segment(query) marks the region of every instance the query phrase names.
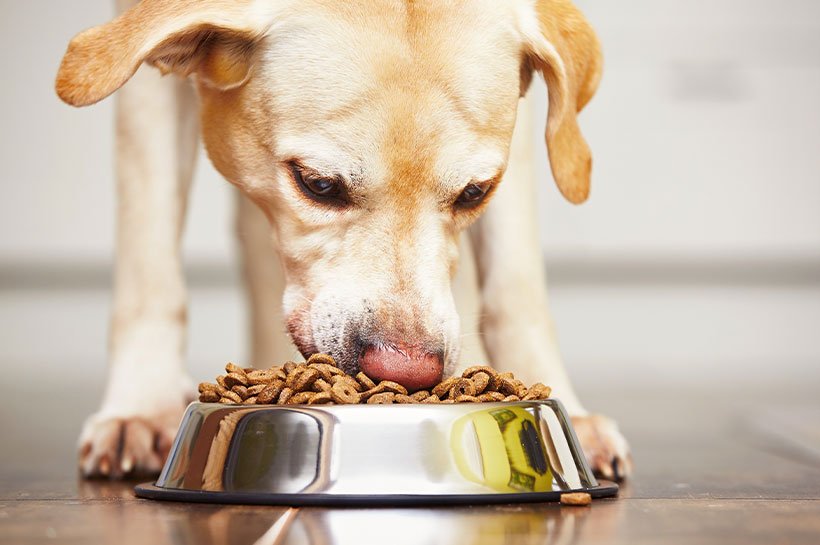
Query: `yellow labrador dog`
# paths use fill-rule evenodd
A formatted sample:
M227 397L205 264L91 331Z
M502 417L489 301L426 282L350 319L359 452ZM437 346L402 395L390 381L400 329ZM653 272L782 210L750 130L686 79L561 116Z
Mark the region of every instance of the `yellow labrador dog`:
M588 458L598 474L619 479L631 471L629 448L612 420L585 412L567 378L551 328L533 198L529 109L518 106L536 72L543 75L550 91L546 139L553 175L562 194L574 204L587 199L592 161L575 116L594 94L602 70L596 34L570 0L120 0L121 15L107 24L83 32L71 41L57 76L57 93L75 107L93 104L130 82L118 95L118 243L109 377L102 408L86 422L80 441L80 465L84 475L117 477L159 469L192 388L182 361L187 309L179 243L199 129L214 167L260 209L268 221L256 221L252 204L240 207L246 265L254 309L257 348L265 345L266 319L281 305L290 337L302 354L331 353L350 374L362 370L374 378L395 380L413 389L429 386L458 369L461 324L451 285L458 261L460 234L468 228L479 275L483 342L492 365L527 380L548 382L573 416ZM274 245L284 273L278 295L260 289L276 283L276 265L264 261L265 245ZM188 77L195 85L148 70L136 71L144 63Z

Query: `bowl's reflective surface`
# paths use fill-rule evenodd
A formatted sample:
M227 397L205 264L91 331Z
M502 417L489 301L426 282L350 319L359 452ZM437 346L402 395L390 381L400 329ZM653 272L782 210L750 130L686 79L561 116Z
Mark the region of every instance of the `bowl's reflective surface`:
M589 469L562 405L556 400L534 402L433 405L234 406L192 403L184 416L174 447L156 484L137 487L139 496L194 501L307 504L400 502L423 503L437 502L538 501L555 499L565 490L588 490L595 496L613 495L618 488L610 483L598 483Z

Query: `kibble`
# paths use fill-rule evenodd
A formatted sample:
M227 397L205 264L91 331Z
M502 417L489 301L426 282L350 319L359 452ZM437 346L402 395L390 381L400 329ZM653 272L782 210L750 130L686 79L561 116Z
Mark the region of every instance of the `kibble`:
M381 393L377 393L369 397L367 401L368 404L391 404L394 402L395 394L392 392L383 392Z
M234 405L303 404L311 405L354 404L439 404L524 401L548 399L552 390L547 386L539 382L528 387L511 373L499 373L488 366L474 366L467 369L459 376L450 377L430 389L410 392L402 385L392 381L374 381L361 371L355 377L345 374L328 354L315 354L303 363L292 362L262 370L240 367L232 363L226 365L225 374L217 377L215 384L206 382L199 385L199 401ZM564 494L561 498L563 504L565 496L579 496L584 494ZM568 501L583 501L571 497ZM566 503L573 505L587 505L582 503Z
M560 503L564 505L579 506L586 506L590 505L591 501L591 495L587 493L578 492L580 493L567 493L561 494L560 499Z
M331 387L331 396L334 402L344 404L357 404L361 399L361 395L351 385L344 381L338 381Z

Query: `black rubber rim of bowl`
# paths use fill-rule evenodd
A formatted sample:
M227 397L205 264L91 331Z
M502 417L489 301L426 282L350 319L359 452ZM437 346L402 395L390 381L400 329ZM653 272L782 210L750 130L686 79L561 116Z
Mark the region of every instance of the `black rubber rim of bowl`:
M404 494L386 495L291 494L242 493L236 492L218 492L161 488L150 482L135 486L135 493L137 497L155 500L201 503L294 506L410 506L433 505L465 505L554 502L559 501L562 494L570 492L585 492L590 494L592 498L603 498L617 495L619 486L613 482L599 479L599 486L569 491L552 491L548 492L450 495L408 495Z

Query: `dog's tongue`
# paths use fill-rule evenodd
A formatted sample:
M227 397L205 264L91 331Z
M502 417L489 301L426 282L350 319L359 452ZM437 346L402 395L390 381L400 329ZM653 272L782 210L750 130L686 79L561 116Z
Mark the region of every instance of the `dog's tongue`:
M418 390L432 386L440 382L443 374L443 363L439 355L421 351L417 349L400 347L396 349L381 347L368 347L364 352L360 361L360 367L362 371L375 381L388 380L396 382L404 386L410 391Z

